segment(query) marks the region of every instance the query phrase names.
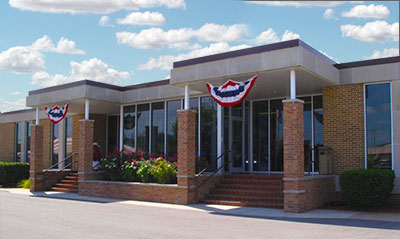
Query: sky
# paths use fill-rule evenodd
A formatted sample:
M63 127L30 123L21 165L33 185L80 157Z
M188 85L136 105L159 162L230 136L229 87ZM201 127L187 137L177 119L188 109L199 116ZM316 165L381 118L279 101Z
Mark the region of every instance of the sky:
M271 1L211 0L72 0L65 1L53 0L10 0L0 2L0 112L14 111L25 108L25 101L28 91L86 79L123 86L169 78L172 63L176 61L298 38L339 63L399 55L399 3L395 1L321 1L305 2Z

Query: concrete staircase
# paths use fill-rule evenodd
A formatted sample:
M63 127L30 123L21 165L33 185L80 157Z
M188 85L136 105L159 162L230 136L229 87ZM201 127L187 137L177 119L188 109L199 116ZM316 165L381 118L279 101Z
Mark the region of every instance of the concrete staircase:
M64 192L74 193L78 193L78 174L76 173L71 173L66 176L60 181L51 188L51 191Z
M205 195L205 199L200 201L201 203L226 205L255 207L272 208L276 208L283 209L283 186L282 175L263 175L231 174L229 175L225 175L215 187L211 189L209 193Z

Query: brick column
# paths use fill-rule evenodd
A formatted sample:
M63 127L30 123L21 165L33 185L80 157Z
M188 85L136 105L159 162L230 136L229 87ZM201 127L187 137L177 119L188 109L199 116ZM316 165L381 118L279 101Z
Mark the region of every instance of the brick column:
M303 107L304 101L296 99L294 100L283 100L284 118L284 192L284 212L302 212L306 210L305 199L306 201L304 178L304 126Z
M78 172L79 180L87 180L92 178L93 172L93 149L94 127L94 120L79 120L79 161Z
M43 174L43 125L31 125L31 146L30 151L31 149L30 166L30 192L44 191Z
M181 186L187 188L186 203L195 203L195 159L196 157L195 152L195 148L196 112L192 110L178 110L178 143L178 169L177 176L178 186Z

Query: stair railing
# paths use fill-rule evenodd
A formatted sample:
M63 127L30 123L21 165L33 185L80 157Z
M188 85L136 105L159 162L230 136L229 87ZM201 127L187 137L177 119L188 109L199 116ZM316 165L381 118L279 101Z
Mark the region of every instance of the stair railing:
M54 170L54 167L58 166L63 163L70 158L71 158L75 155L79 155L77 154L79 153L75 152L66 157L62 160L51 166L45 170L43 171L43 175L44 175L51 170ZM65 165L61 168L55 168L57 169L54 174L52 174L48 177L45 179L48 180L56 175L62 171L63 171L73 164L79 163L77 161L71 160L71 162Z
M221 169L225 167L226 164L229 165L231 161L229 157L228 158L227 162L224 161L226 160L222 160L222 162L220 166L210 174L208 178L201 183L197 188L200 188L218 173ZM231 152L230 150L226 150L216 159L217 163L219 159L220 159L226 154ZM201 175L206 171L207 167L206 167L197 174L196 173L196 177L200 176Z

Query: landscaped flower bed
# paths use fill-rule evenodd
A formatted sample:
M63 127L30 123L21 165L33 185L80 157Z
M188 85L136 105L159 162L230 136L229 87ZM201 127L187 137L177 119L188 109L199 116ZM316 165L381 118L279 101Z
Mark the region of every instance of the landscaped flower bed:
M176 158L167 159L162 155L143 153L141 152L127 153L116 151L105 158L101 160L101 168L104 172L106 180L117 181L135 182L169 184L176 184L177 180L176 178L177 172L177 163Z

